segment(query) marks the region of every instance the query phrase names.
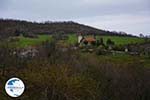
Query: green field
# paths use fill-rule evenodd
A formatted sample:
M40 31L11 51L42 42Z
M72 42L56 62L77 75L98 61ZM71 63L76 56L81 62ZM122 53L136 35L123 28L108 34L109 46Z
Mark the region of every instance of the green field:
M101 36L101 38L103 38L105 44L107 43L105 42L109 39L110 39L115 42L116 45L122 45L132 43L141 43L145 41L145 39L144 38L134 37L126 37L112 36ZM64 42L68 44L77 43L77 35L75 34L69 34L69 39ZM96 37L97 41L100 37L98 36ZM89 36L91 35L86 35Z
M76 34L69 34L68 37L68 39L64 41L66 45L67 44L70 44L77 43L78 39Z
M18 40L15 44L20 47L24 47L37 44L47 40L51 40L51 36L49 35L38 35L38 38L27 38L22 36L16 37L19 38L19 42Z
M144 38L132 37L126 37L112 36L101 36L101 38L103 38L105 44L107 43L105 42L109 39L110 39L115 42L116 45L122 45L132 43L141 43L145 41ZM69 39L65 42L68 44L73 43L77 43L77 35L73 34L69 34ZM99 37L99 36L97 36L96 38L98 41ZM86 35L89 36L91 35Z
M21 36L17 37L19 40L19 41L11 43L12 44L14 44L19 47L25 47L37 44L47 40L51 40L52 38L52 36L50 35L38 35L38 38L29 38ZM101 36L101 38L103 38L105 44L107 43L105 42L109 39L110 39L115 42L116 45L122 45L132 43L141 43L145 41L144 38L132 37L127 37L111 36ZM77 35L75 34L70 34L69 33L68 38L67 40L62 40L65 46L66 45L77 43L78 39ZM97 41L100 37L98 36L96 37ZM91 35L86 35L89 36Z
M132 43L140 43L145 41L144 38L132 37L126 37L112 36L102 36L103 40L104 38L104 42L106 45L106 41L109 39L110 39L115 42L116 45L122 45ZM97 38L98 38L98 37L97 36Z

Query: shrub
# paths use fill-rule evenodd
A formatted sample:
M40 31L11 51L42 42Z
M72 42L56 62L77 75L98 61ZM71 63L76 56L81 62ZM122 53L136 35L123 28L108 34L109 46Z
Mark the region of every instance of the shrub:
M115 43L110 39L108 39L106 43L108 45L115 45Z

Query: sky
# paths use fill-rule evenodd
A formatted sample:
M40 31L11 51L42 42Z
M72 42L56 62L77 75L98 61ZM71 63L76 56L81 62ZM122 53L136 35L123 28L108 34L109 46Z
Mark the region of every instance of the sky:
M17 19L24 20L41 22L46 21L74 21L83 24L95 27L100 29L112 31L121 31L125 32L129 34L138 35L141 33L145 35L150 35L150 0L0 0L0 18L9 19Z

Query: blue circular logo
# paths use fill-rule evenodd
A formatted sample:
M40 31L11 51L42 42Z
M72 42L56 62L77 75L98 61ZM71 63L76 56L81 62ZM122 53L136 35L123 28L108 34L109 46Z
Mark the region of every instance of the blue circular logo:
M24 83L23 82L23 81L18 78L12 78L8 80L5 85L5 89L7 94L12 97L18 97L22 95L24 91L25 87Z

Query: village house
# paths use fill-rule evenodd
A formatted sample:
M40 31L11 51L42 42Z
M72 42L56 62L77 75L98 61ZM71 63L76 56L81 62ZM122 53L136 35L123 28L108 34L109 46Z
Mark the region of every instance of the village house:
M78 44L81 45L85 45L83 46L87 45L90 46L96 44L96 39L94 37L88 36L86 37L82 35L78 35Z

